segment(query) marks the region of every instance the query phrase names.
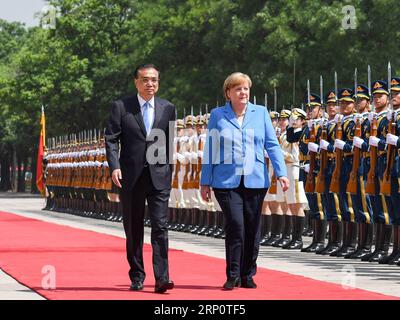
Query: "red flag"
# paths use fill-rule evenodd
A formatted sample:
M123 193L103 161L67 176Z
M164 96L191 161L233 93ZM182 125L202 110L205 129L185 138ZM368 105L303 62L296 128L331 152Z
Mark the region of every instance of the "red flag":
M37 162L36 184L38 189L43 196L45 196L45 188L43 178L43 163L45 134L45 118L44 109L42 105L42 111L40 125L41 125L41 129L39 143L37 161Z

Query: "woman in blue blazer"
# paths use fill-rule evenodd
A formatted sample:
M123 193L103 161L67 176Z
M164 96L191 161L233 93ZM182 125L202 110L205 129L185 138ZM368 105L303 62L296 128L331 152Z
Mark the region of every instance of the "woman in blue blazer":
M231 290L235 287L256 288L253 277L256 273L256 262L259 250L260 234L260 220L262 204L270 182L265 161L264 151L266 150L283 190L287 190L289 185L284 158L268 113L266 107L250 104L249 99L252 82L248 76L242 73L236 72L227 77L224 83L223 90L227 102L224 106L213 109L210 116L207 135L202 164L201 183L201 194L204 201L209 201L212 188L225 217L225 241L227 266L226 270L227 280L223 287L227 290Z

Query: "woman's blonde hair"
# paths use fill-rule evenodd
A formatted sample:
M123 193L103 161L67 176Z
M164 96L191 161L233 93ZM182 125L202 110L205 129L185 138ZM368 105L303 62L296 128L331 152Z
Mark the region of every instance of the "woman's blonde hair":
M225 79L223 87L224 96L227 101L230 99L227 95L227 91L236 86L244 82L247 82L249 86L250 89L252 85L252 82L249 76L243 73L239 72L236 72L231 74Z

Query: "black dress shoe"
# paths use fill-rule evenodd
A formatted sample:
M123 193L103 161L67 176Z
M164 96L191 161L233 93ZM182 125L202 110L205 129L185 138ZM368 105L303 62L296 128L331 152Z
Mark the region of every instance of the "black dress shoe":
M139 291L143 289L143 282L141 281L134 281L131 283L130 290L135 291Z
M158 280L155 285L155 292L158 293L163 293L174 288L174 282L170 280Z
M253 279L252 278L248 279L247 278L245 279L241 279L241 287L244 288L257 288L257 286Z
M236 287L239 287L241 283L239 277L233 277L228 279L223 286L224 289L227 290L233 290L235 286Z

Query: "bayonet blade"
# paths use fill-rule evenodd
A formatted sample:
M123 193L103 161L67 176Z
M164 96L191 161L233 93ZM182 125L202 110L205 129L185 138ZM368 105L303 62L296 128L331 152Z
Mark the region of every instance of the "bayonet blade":
M389 105L391 110L393 111L393 108L391 94L391 77L392 79L391 72L391 64L389 60L388 65L388 85L389 101Z
M354 92L356 104L357 113L359 113L358 98L357 94L358 80L358 72L357 68L355 68L354 77Z

